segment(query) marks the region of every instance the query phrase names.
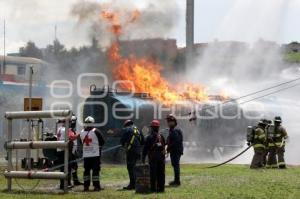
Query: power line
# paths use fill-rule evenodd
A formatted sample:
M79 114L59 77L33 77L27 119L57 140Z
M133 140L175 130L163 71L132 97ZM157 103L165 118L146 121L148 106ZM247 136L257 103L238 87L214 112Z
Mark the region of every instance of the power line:
M278 84L274 86L270 87L254 92L250 93L240 97L234 99L230 99L230 100L224 102L223 104L224 104L235 101L254 95L270 90L280 87L284 85L289 84L296 81L300 80L300 77L289 81Z
M235 102L244 98L250 97L250 96L254 95L270 90L280 87L284 85L286 85L297 81L300 80L300 77L295 79L281 83L267 88L250 93L240 97L228 100L220 104L215 105L211 105L203 108L202 111L206 111L207 109L214 108L214 107L223 105L231 102ZM285 90L295 87L299 85L300 85L300 84L295 84L297 85L293 85L293 86L281 89L278 90L267 94L262 96L257 97L247 101L242 102L237 104L244 104L255 100L260 99L265 97L282 91ZM190 112L189 114L185 114L187 115L191 115L192 113Z
M295 85L283 88L270 93L257 97L250 100L239 103L240 104L245 104L252 101L266 97L270 95L278 93L292 88L296 87L300 85L300 83L296 84Z

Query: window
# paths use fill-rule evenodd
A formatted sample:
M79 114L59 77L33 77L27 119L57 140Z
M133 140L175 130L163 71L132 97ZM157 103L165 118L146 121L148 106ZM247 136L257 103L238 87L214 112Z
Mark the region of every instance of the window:
M17 74L20 75L25 75L26 73L26 67L24 66L18 66L17 70Z

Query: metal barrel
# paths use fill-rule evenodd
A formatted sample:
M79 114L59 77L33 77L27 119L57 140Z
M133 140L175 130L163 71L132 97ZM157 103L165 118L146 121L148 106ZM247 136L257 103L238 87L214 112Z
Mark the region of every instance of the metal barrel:
M138 165L135 167L136 183L135 187L136 193L140 193L142 194L149 193L151 191L150 188L150 169L149 165Z

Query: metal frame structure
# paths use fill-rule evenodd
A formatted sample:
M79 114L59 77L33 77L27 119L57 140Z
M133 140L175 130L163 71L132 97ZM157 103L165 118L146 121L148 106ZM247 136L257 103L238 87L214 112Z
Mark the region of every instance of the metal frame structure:
M7 190L10 191L12 190L12 178L35 179L64 179L64 191L66 194L68 185L67 181L68 171L68 161L69 157L68 142L68 133L67 129L69 129L69 120L72 114L71 110L50 110L48 111L30 111L10 112L6 112L5 117L7 120L7 128L8 126L7 138L8 138L6 147L7 149L7 154L8 164L7 169L4 174L7 179ZM66 123L65 124L66 131L65 136L65 141L29 141L25 142L15 141L12 140L12 135L13 131L12 128L13 124L13 120L20 119L46 119L44 118L54 119L61 118L65 118ZM12 154L13 150L18 149L25 149L29 150L34 149L52 149L59 148L64 149L64 172L55 172L33 171L13 171L13 165Z

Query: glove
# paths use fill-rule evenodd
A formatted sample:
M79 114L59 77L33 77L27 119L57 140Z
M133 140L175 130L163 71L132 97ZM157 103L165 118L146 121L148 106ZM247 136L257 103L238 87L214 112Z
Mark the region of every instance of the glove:
M247 142L247 145L250 146L252 144L249 142Z

